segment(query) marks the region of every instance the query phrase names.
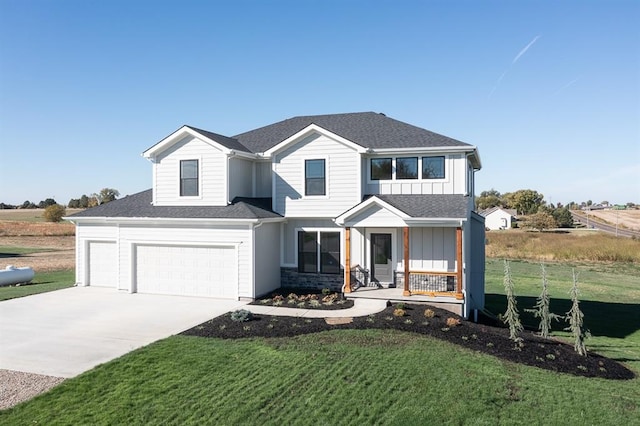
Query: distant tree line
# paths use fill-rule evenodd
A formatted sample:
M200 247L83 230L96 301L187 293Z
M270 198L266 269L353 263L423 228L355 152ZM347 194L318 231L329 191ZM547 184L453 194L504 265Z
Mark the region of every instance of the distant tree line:
M118 190L110 188L103 188L97 193L92 194L88 196L83 194L80 198L75 199L75 198L70 199L66 206L69 208L88 208L103 204L116 200L120 194ZM60 205L53 198L48 198L41 201L37 204L28 200L19 205L12 205L4 203L0 203L0 209L37 209L35 208L45 209L51 206Z
M521 220L522 226L540 230L555 228L568 228L573 227L574 223L569 206L564 206L560 203L554 206L552 203L548 205L544 199L544 195L534 190L525 189L503 194L492 188L491 190L482 192L476 199L476 205L478 210L483 210L495 207L501 207L507 209L515 209L518 215L522 216Z

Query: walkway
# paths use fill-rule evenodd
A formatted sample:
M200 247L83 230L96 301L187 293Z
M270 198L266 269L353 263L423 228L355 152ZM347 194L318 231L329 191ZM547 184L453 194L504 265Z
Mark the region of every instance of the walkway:
M386 308L387 304L387 300L361 299L355 299L353 307L345 309L328 310L316 309L303 309L284 307L279 307L259 305L246 305L242 308L248 310L255 314L279 316L290 316L297 317L320 318L353 317L365 316L380 312Z

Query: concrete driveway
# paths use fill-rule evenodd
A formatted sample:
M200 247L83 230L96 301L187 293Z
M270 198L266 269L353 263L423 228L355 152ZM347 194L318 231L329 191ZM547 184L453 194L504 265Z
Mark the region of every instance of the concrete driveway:
M179 333L205 321L245 305L245 302L205 298L136 294L123 293L113 289L93 287L74 287L0 302L0 368L60 377L73 377L96 366L160 339Z

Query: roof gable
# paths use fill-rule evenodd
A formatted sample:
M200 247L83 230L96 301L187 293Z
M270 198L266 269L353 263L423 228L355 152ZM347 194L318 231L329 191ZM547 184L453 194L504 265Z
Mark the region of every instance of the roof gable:
M305 116L295 117L266 126L234 136L239 142L254 152L266 152L311 125L315 125L356 144L364 148L371 149L433 148L438 147L466 147L472 150L474 146L391 118L382 114L371 112Z
M300 141L311 134L318 134L326 136L356 151L361 152L366 151L363 147L353 142L323 128L315 124L311 124L308 126L279 143L265 152L265 156L271 156Z
M180 128L151 147L142 153L145 158L152 158L169 149L177 143L181 141L184 137L189 136L200 139L212 146L225 153L229 154L234 151L238 151L250 154L249 149L244 146L235 139L214 133L195 128L190 126L185 125Z

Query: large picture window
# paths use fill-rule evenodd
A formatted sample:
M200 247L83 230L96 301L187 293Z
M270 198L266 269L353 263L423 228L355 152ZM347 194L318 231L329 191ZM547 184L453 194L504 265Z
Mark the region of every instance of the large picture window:
M198 171L198 160L182 160L180 163L180 196L199 196Z
M340 232L302 231L298 231L298 272L307 273L340 274Z
M324 159L315 159L313 160L305 160L305 195L326 195L326 184L325 161Z
M435 156L433 157L422 157L422 179L444 179L445 175L445 156Z
M396 179L418 179L418 157L412 157L408 158L396 158Z
M392 158L373 158L370 163L371 167L371 180L390 180L392 177Z

